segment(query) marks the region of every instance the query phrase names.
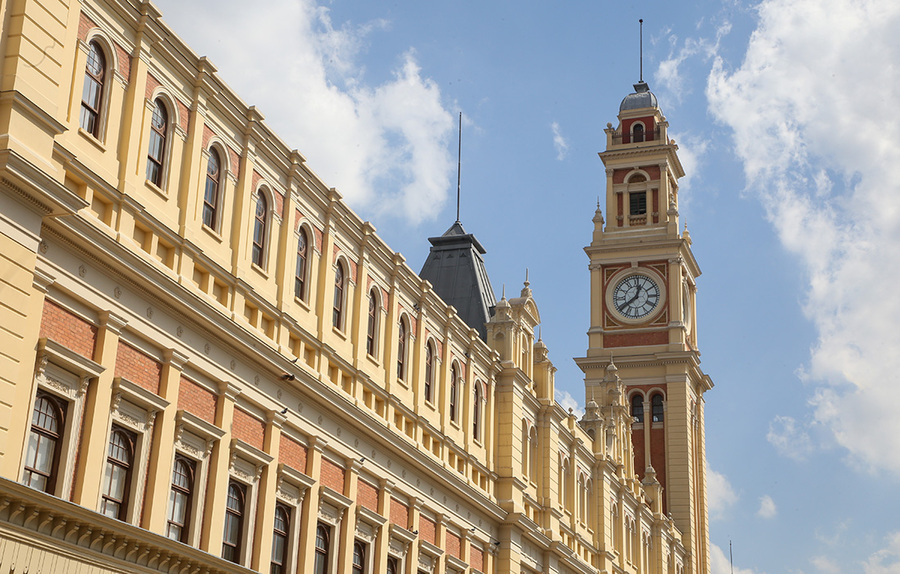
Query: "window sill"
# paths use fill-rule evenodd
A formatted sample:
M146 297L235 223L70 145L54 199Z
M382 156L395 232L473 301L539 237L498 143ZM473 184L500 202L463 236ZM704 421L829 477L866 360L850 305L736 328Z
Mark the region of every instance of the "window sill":
M370 354L367 351L366 356L367 360L373 365L377 367L380 367L381 365L380 361L374 356Z
M269 276L267 272L255 262L251 262L251 268L255 271L265 279L269 279Z
M215 240L219 243L223 243L223 237L215 230L211 228L204 224L201 225L203 230Z
M80 127L78 129L78 133L96 147L96 148L105 153L107 150L105 144L92 134Z
M333 326L332 330L334 334L338 336L340 339L345 340L347 339L347 336L339 327Z
M294 298L294 302L306 311L310 311L310 308L306 301L299 297L298 298L295 294Z
M145 180L145 186L153 191L158 195L164 199L168 200L168 195L166 191L162 189L150 180Z

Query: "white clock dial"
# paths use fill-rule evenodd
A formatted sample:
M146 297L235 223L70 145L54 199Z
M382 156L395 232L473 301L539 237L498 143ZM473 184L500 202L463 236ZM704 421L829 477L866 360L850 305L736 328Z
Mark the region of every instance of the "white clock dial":
M656 308L661 298L659 287L654 280L647 276L639 274L635 274L620 280L613 291L612 303L619 314L628 319L639 319L647 316Z

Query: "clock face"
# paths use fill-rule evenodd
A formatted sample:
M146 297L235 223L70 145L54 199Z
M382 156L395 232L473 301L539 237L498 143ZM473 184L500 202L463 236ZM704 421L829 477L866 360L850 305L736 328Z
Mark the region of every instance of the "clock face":
M635 274L620 280L613 291L612 303L616 310L624 317L628 319L639 319L647 316L655 310L660 300L660 289L654 280L647 276L639 274Z

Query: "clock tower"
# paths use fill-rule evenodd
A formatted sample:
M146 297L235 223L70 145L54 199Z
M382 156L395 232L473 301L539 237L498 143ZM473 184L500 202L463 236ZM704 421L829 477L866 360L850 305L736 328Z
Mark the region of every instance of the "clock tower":
M709 555L704 426L704 393L714 385L700 368L696 315L696 281L701 272L692 253L689 233L679 229L678 181L684 174L675 142L668 137L668 124L647 84L642 80L620 104L617 126L606 124L606 149L599 155L606 169L605 212L598 203L591 243L585 250L589 258L591 307L588 351L577 362L585 374L586 400L602 403L608 391L607 368L613 363L624 386L625 400L632 418L631 435L635 475L644 482L658 481L662 489L661 512L674 520L690 559L684 570L692 574L709 574Z

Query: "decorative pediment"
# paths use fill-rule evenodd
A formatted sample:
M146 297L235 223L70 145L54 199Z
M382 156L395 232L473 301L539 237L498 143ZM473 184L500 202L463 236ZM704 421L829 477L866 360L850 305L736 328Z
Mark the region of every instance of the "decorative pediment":
M35 375L39 382L49 388L70 399L75 399L85 392L90 379L95 378L105 371L105 367L71 350L59 343L49 338L40 338L38 343Z
M374 542L379 530L386 522L386 518L375 512L360 505L357 505L356 536L370 543Z
M168 407L170 403L164 399L147 390L135 383L123 377L118 377L113 380L113 395L111 407L113 418L141 432L148 431L152 427L157 413Z
M315 482L313 479L298 471L292 467L283 463L278 463L277 496L289 502L293 505L299 505L303 500L308 490Z
M438 564L440 557L445 551L435 545L422 540L419 542L418 565L418 570L430 573L434 571L435 566Z
M273 460L273 457L239 439L234 438L231 442L231 458L230 469L233 474L249 483L254 484L258 481L263 468Z
M405 557L409 549L410 545L415 539L417 535L410 531L395 524L391 524L390 527L389 553L401 559Z
M343 516L344 512L349 508L352 503L350 499L342 495L327 487L322 486L319 492L319 499L318 518L323 521L332 525L337 526Z

